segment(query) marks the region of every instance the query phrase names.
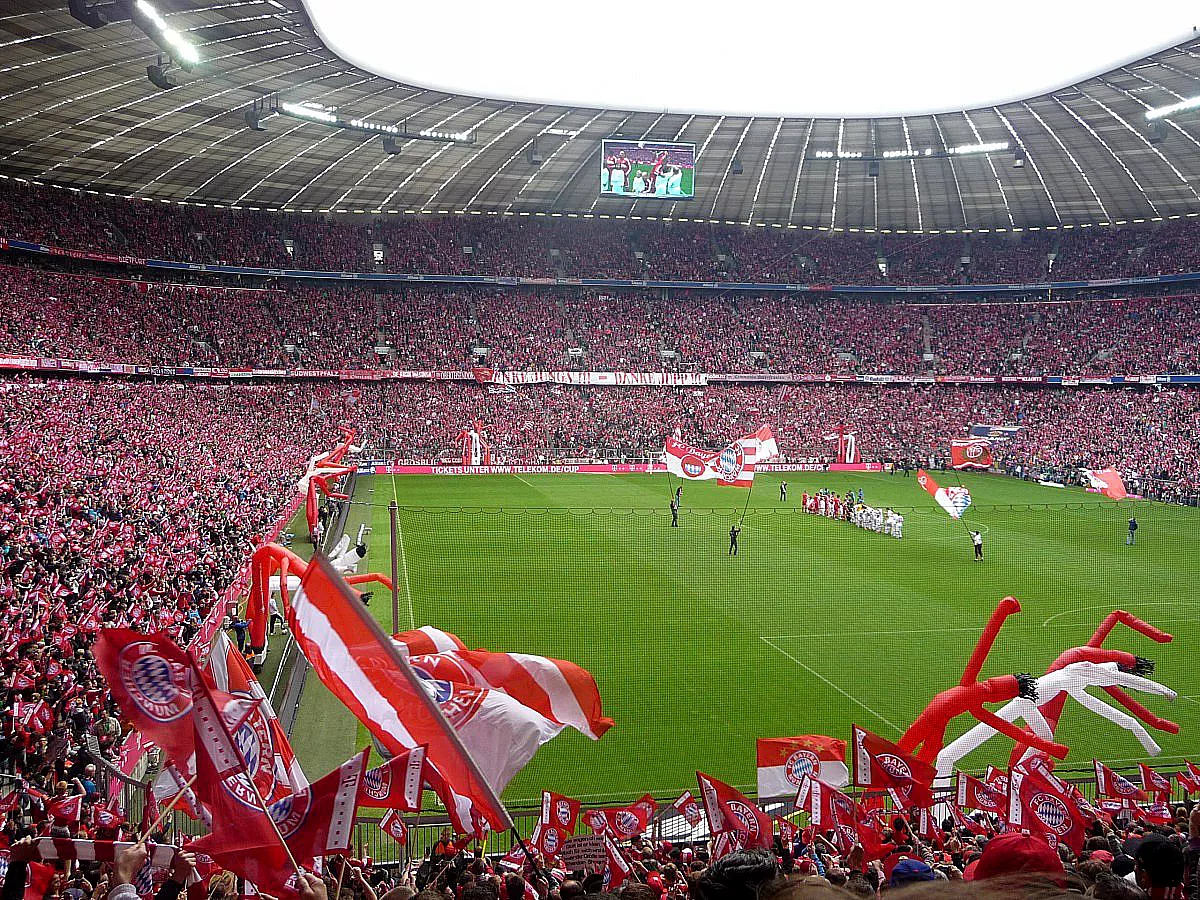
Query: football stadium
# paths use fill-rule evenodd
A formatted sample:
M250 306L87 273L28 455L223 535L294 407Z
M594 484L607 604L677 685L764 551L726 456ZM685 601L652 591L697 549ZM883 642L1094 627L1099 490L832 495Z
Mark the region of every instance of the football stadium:
M801 900L814 896L1200 898L1200 44L1194 10L1170 1L1137 12L1015 2L1007 13L935 2L844 10L752 2L737 9L590 10L529 0L416 7L377 0L70 0L61 6L14 0L0 8L0 601L0 831L2 900L236 900L687 900Z

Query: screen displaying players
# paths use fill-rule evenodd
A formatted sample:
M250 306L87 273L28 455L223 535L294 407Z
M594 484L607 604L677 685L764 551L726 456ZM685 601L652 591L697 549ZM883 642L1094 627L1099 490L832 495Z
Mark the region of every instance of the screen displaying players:
M659 198L675 200L692 199L694 195L695 163L695 144L657 141L639 141L608 139L603 141L600 171L600 194L607 196L627 196L631 198Z

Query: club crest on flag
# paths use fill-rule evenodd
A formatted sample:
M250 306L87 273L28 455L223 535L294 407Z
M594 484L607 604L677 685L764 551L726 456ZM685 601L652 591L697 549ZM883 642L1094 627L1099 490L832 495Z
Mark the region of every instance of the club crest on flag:
M892 754L882 753L876 757L878 762L882 768L892 776L896 778L909 779L913 778L912 771L908 764L902 759Z
M171 722L187 714L191 709L191 697L182 687L188 683L186 670L156 652L151 643L138 643L124 646L118 656L118 670L125 691L143 714L159 722Z
M366 772L362 782L362 790L369 797L375 800L383 800L388 796L391 790L391 779L390 770L386 765Z
M738 480L745 466L745 456L742 445L738 443L734 443L722 450L717 461L717 469L718 475L721 480L733 482Z
M759 824L758 817L748 805L739 800L729 800L726 804L729 811L743 827L744 832L749 836L749 844L759 837Z
M565 800L559 800L555 805L555 816L559 824L565 827L570 823L572 816L571 804Z
M443 714L452 727L459 730L475 717L483 702L485 692L456 685L452 682L436 678L429 672L414 664L413 669L422 680L423 685L439 706Z
M952 486L945 489L946 494L955 510L957 510L959 517L972 503L972 499L967 487Z
M820 759L811 751L802 749L796 751L789 756L785 763L785 776L790 784L798 788L806 777L819 777L821 769Z
M1039 793L1033 797L1030 803L1032 809L1039 821L1055 834L1061 837L1067 833L1072 827L1072 818L1070 812L1063 801L1059 798L1049 794Z
M283 838L287 839L296 833L303 825L308 817L312 805L311 800L311 791L305 790L299 793L288 796L269 805L270 816L275 822Z
M557 828L546 828L541 835L541 845L546 855L552 856L557 854L558 849L560 849L560 833Z
M688 477L698 478L703 474L705 466L703 461L695 455L690 454L683 457L680 462L680 466Z
M587 810L584 815L585 823L596 833L603 833L607 828L607 822L602 811L598 810Z
M617 812L614 818L614 822L619 832L630 835L634 834L639 830L641 823L636 815L632 812L628 810L622 810Z

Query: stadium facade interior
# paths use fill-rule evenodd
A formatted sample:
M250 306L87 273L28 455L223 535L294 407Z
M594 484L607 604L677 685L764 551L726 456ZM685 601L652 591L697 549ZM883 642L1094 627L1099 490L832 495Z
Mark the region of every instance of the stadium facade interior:
M484 869L525 874L499 895L573 898L564 877L586 868L585 890L738 898L776 876L766 848L792 877L865 889L912 879L1005 873L1024 860L1047 883L1110 890L1124 866L1151 896L1199 896L1200 817L1189 798L1200 789L1194 597L1200 461L1200 38L1036 97L975 109L868 119L709 115L572 107L441 93L356 69L323 44L301 0L12 2L0 11L0 621L4 631L0 787L12 873L26 865L31 900L49 896L62 859L93 882L69 898L88 900L113 838L153 835L168 849L199 834L215 863L283 897L288 866L338 854L358 859L354 897L382 896L435 849L442 824L463 835L489 823L488 860L471 872L453 848L418 880L498 896ZM317 778L372 742L385 774L364 778L360 801L389 777L428 787L423 814L387 786L338 843ZM233 768L204 770L202 731L179 739L170 722L228 700ZM223 692L254 694L242 649L271 699L248 714ZM1177 856L1185 893L1162 893ZM261 829L231 843L230 816ZM509 851L512 823L536 852ZM437 685L427 693L375 664Z

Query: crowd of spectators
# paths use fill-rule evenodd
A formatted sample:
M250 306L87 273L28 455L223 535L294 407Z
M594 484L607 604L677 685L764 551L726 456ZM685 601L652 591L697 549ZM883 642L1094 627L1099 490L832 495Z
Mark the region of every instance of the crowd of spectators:
M82 792L82 815L87 822L104 797L103 783L81 746L90 734L109 755L123 738L119 716L89 652L98 628L119 625L166 632L185 644L241 570L253 548L283 511L307 458L331 438L307 393L301 398L288 386L219 386L80 379L43 380L19 377L0 380L0 533L0 696L5 714L0 733L0 772L28 789L20 813L44 817L55 799Z
M725 280L819 284L988 284L1146 276L1200 270L1200 224L1184 220L1157 226L1080 228L1001 234L876 235L645 220L616 220L562 216L348 215L285 214L124 200L0 180L0 237L117 255L214 263L340 271L387 271L458 275L470 273L504 276L649 278L702 281Z
M1191 296L1070 301L910 304L828 297L820 300L775 295L734 297L693 292L667 297L648 292L606 294L578 289L442 289L413 286L377 293L364 286L289 285L286 290L194 286L81 275L23 266L0 266L7 314L0 323L0 353L151 365L313 369L465 369L477 362L496 369L550 370L997 375L1194 373L1200 371L1200 318Z

